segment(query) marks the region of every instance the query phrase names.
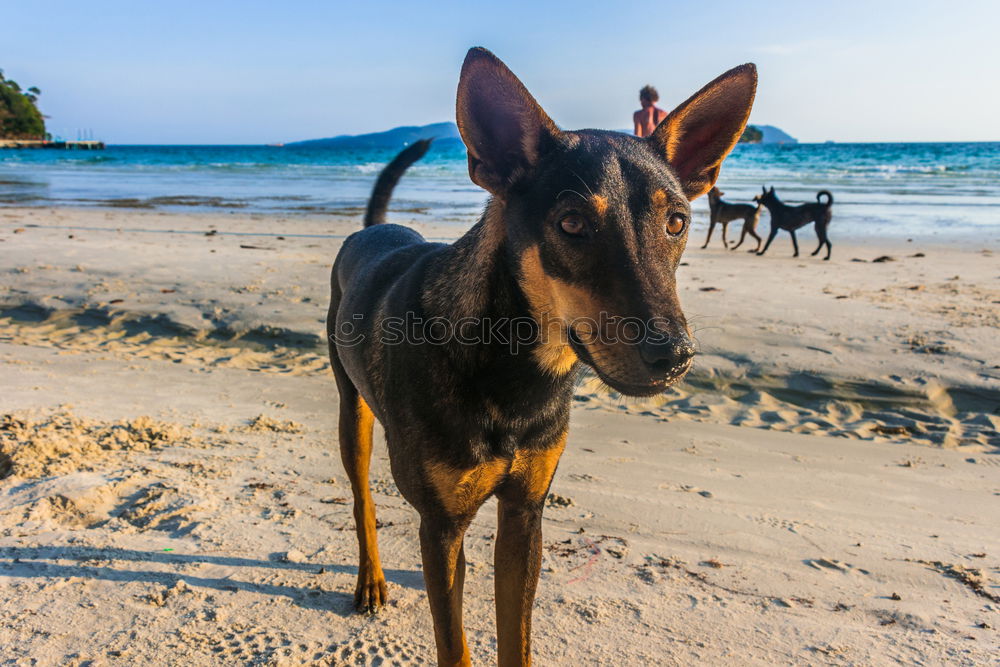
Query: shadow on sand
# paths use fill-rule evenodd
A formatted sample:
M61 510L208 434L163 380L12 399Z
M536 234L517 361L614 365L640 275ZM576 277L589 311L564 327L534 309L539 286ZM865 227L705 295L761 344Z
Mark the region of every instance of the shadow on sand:
M257 560L237 557L119 549L66 546L45 547L0 547L0 577L23 578L57 578L76 577L118 582L134 582L157 583L172 589L181 579L190 587L232 592L243 591L269 596L283 596L302 608L329 611L345 617L354 614L353 592L327 591L318 587L257 583L230 577L210 578L162 571L121 569L108 564L115 561L124 561L181 565L208 564L238 568L254 568L290 570L316 575L327 572L357 575L357 567L341 565L284 562L273 555L271 560ZM404 587L423 589L423 577L419 571L385 570L387 580ZM75 561L81 564L64 564L56 561Z

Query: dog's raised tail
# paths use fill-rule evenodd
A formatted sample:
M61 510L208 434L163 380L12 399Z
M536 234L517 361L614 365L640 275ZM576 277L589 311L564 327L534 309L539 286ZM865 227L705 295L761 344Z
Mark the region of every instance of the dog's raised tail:
M404 149L382 170L377 179L368 203L364 219L364 227L384 223L389 201L395 187L407 168L424 156L430 147L432 139L421 139Z
M831 206L833 202L833 198L832 194L827 190L822 190L818 192L816 197L818 202L827 206ZM824 194L827 198L827 202L822 202L821 198Z

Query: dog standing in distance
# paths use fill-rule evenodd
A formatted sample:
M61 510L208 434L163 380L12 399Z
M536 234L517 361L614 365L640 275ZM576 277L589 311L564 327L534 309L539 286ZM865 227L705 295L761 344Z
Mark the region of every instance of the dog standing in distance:
M831 221L833 197L829 191L821 190L816 195L817 203L809 203L793 206L785 204L779 200L772 185L769 190L764 186L758 200L769 210L771 227L768 239L763 249L756 254L764 255L780 228L790 232L794 249L793 257L798 257L799 251L795 231L813 221L815 229L820 245L811 253L811 257L817 255L825 244L827 251L824 260L830 260L832 246L828 238L828 227ZM821 201L825 194L827 202Z
M756 206L745 204L734 204L720 199L725 193L714 187L708 193L710 212L710 225L707 237L702 249L708 247L715 225L719 222L722 226L722 239L725 248L729 248L726 236L729 222L739 219L743 219L743 226L739 241L731 250L735 250L741 245L748 234L757 240L757 246L753 252L759 250L762 239L756 232L756 228L759 221L761 206L759 197L753 200L757 202Z
M746 64L721 75L670 113L648 139L600 130L562 131L550 119L514 74L490 52L476 47L468 52L457 89L457 124L467 148L471 180L492 194L481 220L453 244L429 243L410 228L384 223L389 194L404 170L427 151L428 141L406 148L379 177L365 217L365 228L346 239L334 263L327 329L331 363L340 392L340 454L352 487L360 559L354 605L362 612L374 612L386 602L387 588L377 548L375 509L368 482L374 420L383 425L396 487L420 515L419 539L439 665L467 665L471 662L462 624L465 531L485 499L498 497L498 527L495 540L495 591L499 664L530 665L531 612L542 558L541 520L545 497L566 441L575 371L585 363L606 383L626 396L654 395L682 377L691 365L694 350L674 279L690 226L690 201L710 190L748 120L756 86L756 67ZM457 336L432 343L413 335L390 336L388 325L415 318L455 324ZM604 335L595 322L642 321L642 340ZM488 323L493 335L470 340L459 324ZM535 332L521 348L511 344L527 321Z

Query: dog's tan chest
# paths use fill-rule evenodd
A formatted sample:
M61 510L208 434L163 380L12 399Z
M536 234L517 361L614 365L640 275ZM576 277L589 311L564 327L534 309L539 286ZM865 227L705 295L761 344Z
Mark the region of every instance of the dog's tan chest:
M499 457L470 468L457 468L444 462L429 462L424 464L426 478L439 501L449 515L456 517L471 516L502 484L532 502L538 502L544 497L565 446L566 438L565 432L550 448L517 450L513 458Z

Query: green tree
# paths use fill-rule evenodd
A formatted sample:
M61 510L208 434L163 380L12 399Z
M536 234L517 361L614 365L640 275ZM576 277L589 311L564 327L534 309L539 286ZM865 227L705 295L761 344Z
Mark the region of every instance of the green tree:
M43 139L46 135L44 119L36 104L40 90L36 87L29 87L25 93L15 81L5 78L0 69L0 139Z
M739 141L741 143L759 143L762 141L763 135L762 131L754 125L747 125Z

